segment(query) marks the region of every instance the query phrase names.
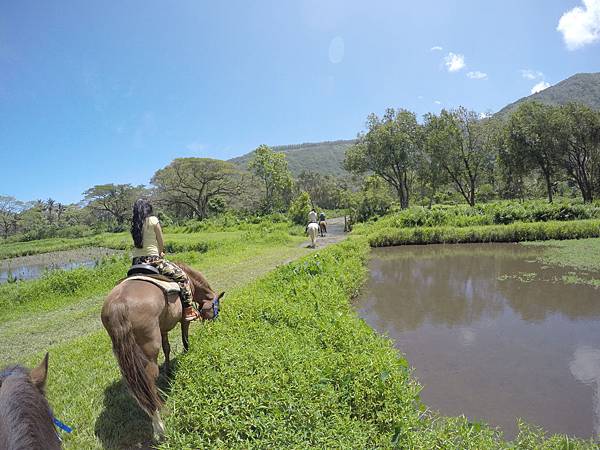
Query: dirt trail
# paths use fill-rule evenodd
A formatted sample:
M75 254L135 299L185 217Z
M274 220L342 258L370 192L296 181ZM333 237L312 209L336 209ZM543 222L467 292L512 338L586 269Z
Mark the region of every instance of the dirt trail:
M327 233L325 237L318 237L316 244L316 249L321 249L333 244L340 242L348 237L348 233L344 233L344 217L336 217L338 218L327 219ZM300 245L304 247L310 247L310 240L308 240Z

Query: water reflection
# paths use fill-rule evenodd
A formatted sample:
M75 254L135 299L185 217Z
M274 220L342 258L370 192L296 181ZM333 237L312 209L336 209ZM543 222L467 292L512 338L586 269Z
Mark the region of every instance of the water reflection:
M596 435L600 434L600 350L593 348L584 346L576 350L572 361L569 366L572 374L578 381L594 386L594 410L595 414L594 431Z
M535 262L539 250L512 244L416 246L374 250L371 265L371 279L356 306L360 315L376 330L389 335L415 368L415 373L424 386L421 396L427 405L449 415L463 414L502 427L509 438L516 433L516 417L544 426L548 431L588 437L599 431L600 403L598 395L600 375L600 353L591 352L600 342L600 291L586 285L566 285L560 279L567 271L547 267Z

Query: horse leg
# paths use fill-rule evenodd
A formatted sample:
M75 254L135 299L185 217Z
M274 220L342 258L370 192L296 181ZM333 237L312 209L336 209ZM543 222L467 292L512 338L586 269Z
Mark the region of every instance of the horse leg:
M168 375L170 372L170 344L168 340L168 332L162 332L161 334L162 342L162 346L163 352L165 356L165 370Z
M145 371L149 382L149 388L156 393L156 384L159 374L159 367L157 363L157 360L160 349L161 333L157 325L156 331L151 334L153 334L152 339L142 346L142 349L146 356L148 361L145 367ZM165 428L159 413L159 408L157 407L155 411L148 411L148 414L151 416L154 436L156 440L160 439L164 434Z
M184 348L184 351L188 352L189 348L189 330L190 322L184 321L182 321L181 324L182 340Z

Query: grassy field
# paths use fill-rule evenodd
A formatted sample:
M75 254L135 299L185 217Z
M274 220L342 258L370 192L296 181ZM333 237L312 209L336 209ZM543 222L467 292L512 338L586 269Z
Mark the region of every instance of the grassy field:
M432 414L419 400L419 387L412 377L409 365L385 338L379 337L353 313L349 300L360 287L365 275L369 243L364 236L355 236L351 241L309 254L296 230L277 225L262 234L259 227L220 233L190 231L167 234L167 240L182 249L171 258L184 261L203 271L216 289L228 291L218 322L192 326L192 351L182 356L178 331L171 335L177 369L171 381L162 376L160 382L167 399L163 412L167 426L167 438L159 446L164 449L197 448L514 448L533 449L594 448L593 443L556 436L546 439L541 431L523 425L517 440L505 443L497 431L463 418L440 417ZM46 350L51 350L48 397L56 416L74 428L73 434L65 436L65 449L146 448L151 445L152 426L126 390L112 354L110 342L98 319L103 297L128 265L127 258L113 258L97 268L52 273L39 280L17 283L23 295L16 297L0 288L0 346L3 350L0 365L16 361L34 366ZM544 258L572 262L572 266L594 264L593 258L579 258L580 253L591 246L600 252L600 239L584 241L551 241ZM126 235L101 236L104 246L127 248ZM571 254L571 261L559 253ZM302 256L297 262L281 265Z
M466 227L490 225L505 225L519 222L530 223L534 222L567 221L593 219L600 219L600 205L596 203L592 204L577 203L570 200L558 200L551 204L546 201L538 200L531 200L526 202L506 201L498 201L478 204L473 207L466 205L435 205L431 208L417 206L394 212L365 224L357 224L355 228L359 232L364 226L372 231L387 228L444 227Z
M21 362L32 366L45 350L51 351L48 395L57 417L75 427L73 434L66 437L65 448L123 448L148 441L149 433L145 419L120 382L120 375L111 351L110 342L100 323L99 312L106 293L123 274L129 262L127 258L111 258L97 268L51 272L38 280L26 281L0 287L0 349L0 366L13 362ZM280 228L265 234L257 227L251 230L220 233L191 233L180 236L166 234L168 242L177 242L185 248L193 248L199 242L212 243L203 252L187 251L169 255L172 259L186 262L203 271L215 289L231 291L276 267L309 252L301 243L305 241L304 237L295 235L297 230ZM103 244L120 245L125 235L103 237ZM171 340L177 353L182 349L175 331ZM196 332L202 327L194 325Z
M434 227L394 228L384 228L376 227L372 230L368 228L362 228L359 232L367 233L371 247L379 247L415 244L458 243L505 242L513 242L547 240L580 239L600 236L600 220L592 220L578 220L566 222L555 221L547 222L524 223L520 222L503 225L471 226L461 227L442 226Z

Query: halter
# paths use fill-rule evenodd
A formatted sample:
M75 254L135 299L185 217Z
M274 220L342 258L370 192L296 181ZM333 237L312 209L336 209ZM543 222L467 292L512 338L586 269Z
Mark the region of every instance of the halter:
M13 375L17 373L23 373L23 368L16 366L11 368L2 370L0 373L0 388L3 381ZM53 423L56 426L67 433L72 433L72 428L65 424L54 416L50 410L50 416ZM57 431L57 437L62 441Z

